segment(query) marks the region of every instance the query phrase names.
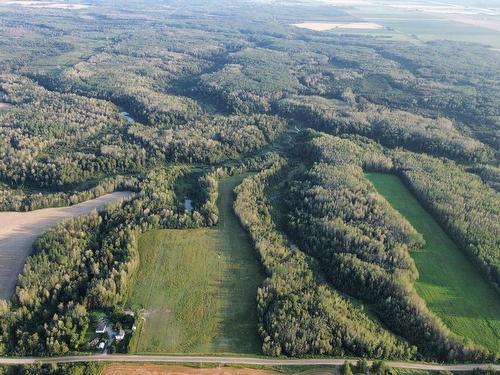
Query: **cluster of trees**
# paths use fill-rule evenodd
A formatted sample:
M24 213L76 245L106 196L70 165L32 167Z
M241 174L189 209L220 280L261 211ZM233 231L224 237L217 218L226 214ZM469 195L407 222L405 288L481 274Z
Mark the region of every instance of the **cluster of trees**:
M279 176L279 172L287 162L279 158L273 165L259 173L246 179L236 189L237 196L234 207L242 224L248 231L261 258L263 264L269 276L258 293L259 332L263 340L263 352L268 355L287 355L294 356L310 354L346 355L366 356L377 358L411 358L415 349L399 339L368 318L361 308L355 306L348 300L322 282L316 273L317 268L312 259L299 250L294 248L277 229L270 212L270 205L266 197L265 189Z
M97 309L112 311L120 303L128 289L130 278L137 266L138 258L136 237L140 232L157 228L181 228L198 227L214 221L214 203L213 183L201 184L199 189L206 189L205 196L209 199L203 206L201 211L186 212L176 200L173 186L176 180L189 170L185 167L160 168L150 172L140 184L138 194L131 199L113 204L100 211L65 222L46 232L36 240L33 253L27 260L14 295L10 302L0 301L0 352L19 355L49 355L62 354L81 349L89 323L89 311Z
M296 179L289 191L288 200L288 218L289 232L304 251L319 260L332 284L338 289L373 305L384 324L397 334L405 338L418 348L420 354L426 358L436 358L442 360L479 360L487 357L487 353L478 347L466 346L447 329L427 308L424 301L417 295L412 285L418 276L414 263L409 254L409 250L417 248L423 244L423 239L404 218L383 199L364 176L362 166L367 155L360 154L360 146L352 141L326 135L320 147L326 148L327 163L320 159L305 173ZM319 141L311 147L318 148Z
M498 123L500 92L497 84L500 74L500 70L496 64L497 54L486 46L447 41L434 41L417 46L412 43L394 43L372 38L368 40L351 35L328 36L312 35L306 31L304 35L293 38L265 37L266 48L288 53L292 56L301 56L298 60L300 69L296 69L300 82L306 86L305 94L341 98L347 89L353 92L355 97L362 98L389 108L398 109L432 117L445 116L461 122L472 131L473 136L497 149L500 144L500 139L494 129ZM306 56L309 63L307 67L299 64Z
M168 161L202 162L212 164L231 158L237 158L243 154L258 150L278 137L285 128L285 124L283 120L275 116L261 115L244 116L246 115L222 116L211 116L207 115L183 126L175 128L155 129L139 124L132 125L128 131L131 136L152 152L156 153L160 152Z
M492 151L482 143L478 141L463 135L455 128L450 120L443 118L432 119L399 110L390 110L385 107L366 103L360 104L359 106L346 104L337 100L327 100L320 97L312 98L297 97L284 99L275 103L275 110L283 116L291 117L321 131L336 135L341 134L358 134L369 137L389 147L404 147L419 152L445 156L454 159L471 162L486 160L492 157Z
M500 283L500 199L498 191L484 184L480 177L466 171L464 167L452 161L402 151L394 152L394 159L395 169L423 205L428 208L456 242L498 287Z
M368 374L366 373L377 375L397 375L398 373L395 369L389 366L383 361L374 361L370 367L367 362L360 359L355 365L352 365L347 361L341 366L340 371L341 375L353 375L354 373L359 374Z
M78 350L83 343L89 323L88 309L93 308L112 308L125 293L128 277L135 269L138 257L134 231L123 226L111 226L105 215L114 216L114 209L109 209L104 213L92 213L59 226L47 232L37 239L32 256L27 259L14 296L1 315L1 329L3 350L8 353L19 355L33 355L41 353L48 355L62 354Z
M0 367L0 375L98 375L102 373L103 368L103 364L94 362L88 363L62 364L38 365L40 364L32 365L4 366Z
M442 159L401 150L388 151L372 141L358 136L336 137L312 131L303 131L304 147L302 152L312 159L335 164L352 164L361 166L364 170L396 173L401 177L423 205L430 210L456 242L484 272L496 286L500 285L499 270L500 256L498 252L500 232L498 224L500 213L498 192L495 188L498 183L498 168L488 165L479 165L467 167L447 159Z
M7 74L0 78L1 99L14 105L6 111L0 112L0 177L11 185L18 186L26 185L54 189L66 188L92 178L142 170L145 166L147 157L145 150L141 147L127 142L126 124L111 103L83 97L73 94L62 94L45 90L34 82L21 76Z
M198 89L204 96L215 96L218 106L232 112L241 113L248 113L270 111L271 103L289 93L297 93L299 89L303 87L291 70L297 64L293 57L284 52L261 48L246 48L228 55L226 63L219 71L201 76Z
M15 187L47 188L51 190L68 190L77 188L80 183L101 177L126 173L141 173L157 160L216 163L258 150L278 137L285 128L285 121L275 116L261 115L203 116L187 107L181 110L191 116L187 119L147 121L147 125L134 122L130 123L120 116L115 106L108 102L72 94L46 90L33 81L21 76L6 74L0 79L1 99L14 105L6 111L0 112L0 154L0 179ZM171 114L175 112L168 109L167 113ZM173 96L174 100L183 100Z
M471 167L467 168L467 171L474 173L480 176L483 182L494 189L498 192L500 192L500 167L496 166L483 164L478 164L480 165L475 165Z

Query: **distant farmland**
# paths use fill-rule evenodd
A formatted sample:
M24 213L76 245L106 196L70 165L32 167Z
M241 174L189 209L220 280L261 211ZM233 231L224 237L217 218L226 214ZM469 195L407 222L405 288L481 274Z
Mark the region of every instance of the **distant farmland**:
M22 271L26 257L31 253L33 243L38 236L45 231L63 220L86 214L107 204L120 198L125 198L132 194L128 192L116 192L114 193L105 195L98 198L68 207L50 208L27 212L0 212L0 299L8 299L12 294L17 283L19 273Z
M144 323L135 334L130 345L132 353L161 352L205 353L224 352L260 353L260 341L257 334L256 293L263 280L259 262L246 234L240 226L232 210L232 190L244 177L238 176L224 180L220 183L218 204L221 220L217 228L188 229L184 230L155 230L142 235L139 240L140 266L134 281L127 304L135 308L143 308Z
M408 190L398 177L390 174L372 173L366 173L368 177L380 194L411 223L415 229L423 235L427 245L421 250L412 252L412 256L418 269L420 276L415 285L418 294L425 299L429 308L455 333L471 341L482 345L493 351L500 352L500 300L498 295L439 225Z

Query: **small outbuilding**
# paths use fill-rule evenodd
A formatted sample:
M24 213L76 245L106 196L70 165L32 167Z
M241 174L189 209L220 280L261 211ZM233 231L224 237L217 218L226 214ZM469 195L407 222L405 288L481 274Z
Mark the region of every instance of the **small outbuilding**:
M125 337L125 331L122 329L121 328L115 336L116 341L120 341L124 339Z
M98 346L99 349L103 350L105 347L105 342L100 342Z
M106 331L107 326L106 322L102 322L104 321L100 322L99 322L96 327L95 333L100 334L105 333Z

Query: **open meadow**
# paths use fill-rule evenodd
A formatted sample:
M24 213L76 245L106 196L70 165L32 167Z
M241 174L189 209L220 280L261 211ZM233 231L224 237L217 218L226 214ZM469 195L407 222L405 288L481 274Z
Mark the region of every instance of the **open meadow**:
M411 252L420 276L414 285L418 293L425 300L429 308L455 333L471 341L482 345L493 351L500 352L500 298L496 292L433 218L421 205L396 175L377 173L367 173L366 175L382 196L411 223L414 228L423 235L426 242L425 247L420 250Z
M257 335L256 298L257 288L262 283L263 277L256 255L247 235L240 226L232 210L232 190L244 177L230 177L220 183L218 204L220 215L220 224L215 228L176 230L155 230L142 235L139 240L140 266L127 303L135 308L143 308L144 323L131 341L131 351L135 353L158 352L206 353L223 352L260 353L260 341Z

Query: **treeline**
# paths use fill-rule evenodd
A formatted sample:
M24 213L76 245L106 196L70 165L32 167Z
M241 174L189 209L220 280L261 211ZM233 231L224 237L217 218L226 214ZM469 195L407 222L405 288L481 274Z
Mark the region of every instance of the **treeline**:
M417 347L422 358L450 361L470 361L487 359L488 355L482 348L465 345L449 331L427 308L424 301L417 295L412 284L419 275L408 251L423 245L423 239L410 224L386 202L364 176L362 166L367 156L360 153L361 148L352 141L325 135L321 142L313 143L313 149L322 148L327 156L323 160L319 154L318 162L294 182L288 196L288 219L289 231L300 247L320 261L329 279L337 289L373 305L379 317L388 328Z
M400 150L389 151L364 137L350 136L344 139L312 131L304 131L303 136L304 145L301 152L314 160L321 160L330 163L358 164L368 171L378 171L396 173L401 177L423 205L429 209L454 240L484 272L496 286L500 285L499 271L500 257L498 250L500 246L500 218L499 192L494 190L498 168L486 165L465 167L452 161Z
M419 200L432 212L434 216L447 231L455 241L499 288L500 282L500 194L482 182L481 178L465 171L464 167L452 161L406 152L394 152L394 159L395 169Z
M38 364L30 365L22 365L0 366L0 375L101 375L104 366L102 363L92 362L88 363L58 364L42 365Z
M317 267L312 259L297 249L293 249L290 243L278 232L271 216L269 203L264 190L279 176L279 171L285 164L285 160L279 159L273 165L254 176L246 178L236 189L237 196L234 207L242 224L248 231L259 254L269 276L258 293L259 332L263 340L263 352L268 355L280 355L295 356L316 354L365 356L375 358L411 358L415 349L399 339L368 318L362 310L340 295L319 279L315 273Z
M22 190L16 190L8 188L0 189L0 211L30 211L44 208L55 207L63 207L72 205L96 198L117 191L137 191L139 188L139 179L135 177L118 176L113 178L106 178L102 180L94 187L87 190L71 192L61 192L44 194L42 193L27 193Z
M227 111L235 113L244 113L249 114L269 111L272 102L281 98L286 94L294 94L303 87L293 70L298 64L289 54L264 48L249 47L227 55L225 64L219 71L202 75L197 88L204 96L212 98L217 103L218 107L223 108Z
M489 159L494 155L490 149L478 141L460 134L455 128L450 120L443 118L431 119L399 110L391 110L385 107L364 103L357 106L354 98L352 98L353 104L349 105L339 101L328 100L319 97L307 98L297 97L280 100L275 105L275 110L283 116L290 117L302 122L315 129L336 135L343 134L359 134L373 139L389 147L404 147L414 151L443 156L463 161L475 162Z
M14 295L10 302L0 301L0 352L13 355L57 355L81 350L85 342L85 334L89 325L89 310L114 310L128 290L130 278L137 266L138 259L136 237L140 232L157 228L191 228L205 225L213 220L212 205L207 206L202 213L196 210L188 214L176 201L173 186L176 180L189 170L185 167L172 167L167 169L161 168L151 171L140 185L139 193L132 199L109 205L103 210L65 222L46 232L36 240L33 253L27 260ZM213 192L207 192L206 196L213 200ZM210 189L209 185L199 187Z
M171 126L177 124L184 124L200 115L203 111L196 102L186 97L171 95L165 92L163 88L168 86L169 81L197 73L210 62L204 60L160 49L161 42L157 39L157 35L150 33L150 38L155 40L159 43L154 46L155 52L151 51L150 40L146 43L141 43L132 35L125 36L118 43L103 49L99 52L63 71L55 74L33 74L34 78L46 87L63 92L70 92L89 97L110 101L124 108L137 120L153 127Z

